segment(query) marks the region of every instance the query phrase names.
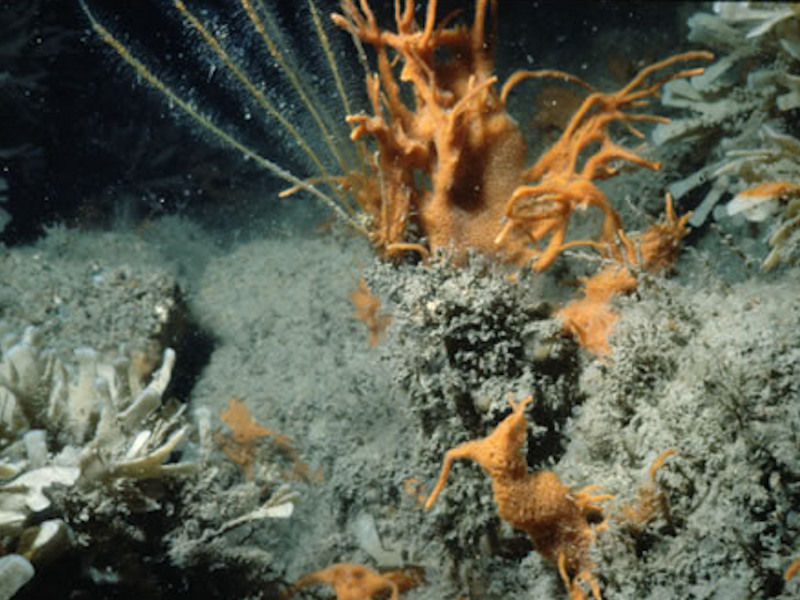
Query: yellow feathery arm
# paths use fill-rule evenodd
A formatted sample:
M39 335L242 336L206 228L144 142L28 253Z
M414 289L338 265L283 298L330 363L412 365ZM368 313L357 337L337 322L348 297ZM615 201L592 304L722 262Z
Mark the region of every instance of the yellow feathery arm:
M86 15L93 29L101 38L106 43L146 81L193 120L224 143L238 151L277 177L308 192L321 201L348 224L360 231L365 232L363 227L332 198L241 142L218 126L208 117L204 115L176 93L130 52L127 47L97 20L84 0L79 0L82 10Z
M350 102L349 97L345 88L334 57L327 34L325 33L319 13L313 0L308 0L309 7L317 36L323 49L329 68L334 79L339 96L342 102L343 109L345 115L349 115L354 114ZM355 144L360 158L360 165L363 169L367 163L366 158L367 155L366 146L362 140L356 140Z
M253 6L250 0L240 0L242 7L267 48L270 54L280 66L300 98L319 129L326 144L338 163L340 168L345 173L348 169L348 165L329 129L314 103L309 97L307 92L308 86L304 86L300 80L296 71L288 63L267 29L264 22ZM274 31L275 27L269 12L262 10L264 18Z
M264 110L285 129L305 153L313 163L325 181L331 180L331 176L316 153L297 130L233 60L217 39L186 6L182 0L174 0L175 7L201 36L206 44L219 58L227 68ZM340 202L352 213L351 207L342 193L337 188L337 195ZM248 0L242 0L243 4Z

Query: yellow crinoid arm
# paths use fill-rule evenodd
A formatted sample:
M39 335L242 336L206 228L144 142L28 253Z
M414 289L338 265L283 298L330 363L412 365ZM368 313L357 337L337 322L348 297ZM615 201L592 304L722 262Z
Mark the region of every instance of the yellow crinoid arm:
M179 109L204 130L210 133L225 145L239 152L244 156L282 180L307 192L325 204L344 221L359 231L363 231L363 227L359 222L355 215L351 214L341 202L268 158L250 146L242 142L219 126L208 116L168 85L143 62L134 55L128 47L113 34L97 19L85 0L78 1L92 28L104 42L144 80L173 105ZM201 24L197 23L199 30L190 19L190 23L202 36L204 30ZM179 10L186 8L180 0L176 0L176 6ZM302 137L297 134L292 136L303 146ZM224 50L222 55L218 55L224 61ZM210 47L214 49L213 43Z

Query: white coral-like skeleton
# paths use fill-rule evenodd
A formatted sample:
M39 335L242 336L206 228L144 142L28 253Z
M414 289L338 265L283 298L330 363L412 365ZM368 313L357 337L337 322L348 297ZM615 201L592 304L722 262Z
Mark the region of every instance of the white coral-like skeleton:
M100 354L89 348L75 349L77 368L65 365L43 346L36 328L28 328L17 343L7 343L0 362L0 538L18 539L16 553L34 562L43 555L56 553L69 546L71 535L67 524L58 519L38 522L51 505L46 491L56 485L68 487L93 483L112 484L118 480L157 478L193 470L193 464L168 462L171 455L186 438L190 429L183 406L171 410L163 400L177 358L172 348L164 351L161 367L146 385L136 375L127 359L120 357L110 362L102 360Z
M79 348L74 351L78 368L69 368L42 347L37 330L31 327L26 330L21 341L4 352L0 368L0 440L11 444L30 430L45 430L64 447L81 448L82 478L96 477L101 470L104 475L140 478L163 475L176 467L161 464L186 436L189 427L180 425L184 419L183 407L168 417L153 418L156 411L162 407L164 393L170 381L176 357L172 348L164 351L161 367L146 386L142 385L127 359L122 357L106 363L92 348ZM94 457L106 464L99 472Z
M747 188L735 195L725 208L723 216L741 215L751 222L762 222L777 216L776 222L770 231L767 240L771 250L762 264L762 271L769 271L800 247L800 140L764 124L759 132L762 142L761 148L728 151L726 157L731 159L713 173L713 177L736 176L739 180L739 185Z
M658 145L675 139L724 137L724 148L737 147L743 150L728 151L722 159L705 165L696 172L670 185L669 190L675 201L711 181L704 198L695 208L689 222L694 227L700 227L715 210L716 204L728 194L734 194L747 186L776 179L756 176L779 150L775 123L779 123L789 111L800 108L800 25L800 5L775 2L714 2L713 13L697 12L688 19L690 41L717 49L720 58L700 75L686 80L669 82L664 88L663 104L694 110L694 115L659 125L653 131L653 141ZM749 208L743 200L728 207L738 211L738 204L742 204L742 215L766 218L778 212L779 202L764 196L762 206ZM761 138L760 148L748 149Z
M745 36L749 39L763 36L774 29L777 33L781 46L796 59L800 59L800 35L796 28L787 26L787 22L800 16L800 5L781 2L743 2L722 1L714 3L713 9L723 21L732 25L744 24L749 28Z

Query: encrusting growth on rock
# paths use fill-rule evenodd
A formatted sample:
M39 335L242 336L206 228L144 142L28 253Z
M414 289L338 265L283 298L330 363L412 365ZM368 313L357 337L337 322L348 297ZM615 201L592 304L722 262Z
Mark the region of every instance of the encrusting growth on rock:
M782 216L773 228L768 237L768 244L771 249L761 266L762 272L768 272L783 260L788 247L797 245L797 233L800 228L800 184L788 181L768 181L748 188L738 193L727 206L727 215L743 214L749 221L760 222L782 211Z
M368 342L370 346L378 346L383 335L386 330L391 323L391 316L381 313L381 300L371 292L365 280L361 277L358 287L350 293L350 299L353 304L355 309L354 314L355 318L361 321L366 325L368 332Z
M620 244L601 248L612 262L592 276L584 279L584 297L572 301L558 311L557 316L562 319L564 330L574 335L582 347L601 358L611 352L609 341L617 320L617 315L610 303L615 296L631 292L638 287L638 281L633 271L639 269L652 273L662 272L672 267L678 255L681 241L690 232L687 223L691 213L676 217L671 196L667 194L664 220L651 225L642 233L629 237L618 231Z
M292 585L283 596L289 598L297 589L316 584L326 584L334 588L337 600L372 600L381 593L381 598L386 597L390 600L398 600L399 592L415 587L422 582L419 578L408 574L402 570L396 570L379 573L363 565L344 563L338 563L303 576Z
M632 503L620 507L620 515L615 515L614 520L625 523L631 533L638 534L654 519L659 516L669 519L669 506L665 496L657 485L656 476L658 472L663 466L666 460L678 452L674 449L668 449L657 458L649 468L649 480L638 489L636 497Z
M247 478L252 479L256 456L256 449L259 442L263 437L274 436L278 445L291 445L290 438L261 425L253 418L247 406L237 398L231 397L227 408L221 412L220 418L230 429L230 433L218 433L215 438L221 449L229 459L240 467Z
M800 571L800 558L794 560L786 570L784 574L784 580L788 582Z
M587 554L596 530L590 523L602 520L602 512L598 503L613 498L609 495L594 495L598 486L588 486L576 492L571 492L552 471L529 472L522 451L527 435L527 422L523 409L534 400L530 396L517 403L510 399L513 412L502 421L490 435L480 440L472 440L446 452L439 478L426 503L426 508L431 508L443 489L454 460L467 459L477 462L490 477L499 516L514 527L523 531L529 536L535 550L556 566L573 600L581 600L587 598L581 583L587 583L595 600L601 599L599 586L592 572L593 565Z
M240 467L248 480L253 478L258 446L263 437L271 437L277 449L284 455L292 461L291 471L285 474L287 477L309 481L319 481L323 478L320 472L312 470L307 463L300 460L299 452L294 446L290 437L263 426L254 419L247 405L235 397L231 397L227 408L221 412L220 417L223 422L231 431L227 433L219 433L215 436L215 440L223 452L229 459Z
M625 265L614 264L583 280L584 288L584 297L572 301L558 311L557 316L561 318L564 331L574 335L582 347L598 356L604 356L610 353L609 337L613 332L618 317L610 303L616 295L631 292L637 288L639 282Z

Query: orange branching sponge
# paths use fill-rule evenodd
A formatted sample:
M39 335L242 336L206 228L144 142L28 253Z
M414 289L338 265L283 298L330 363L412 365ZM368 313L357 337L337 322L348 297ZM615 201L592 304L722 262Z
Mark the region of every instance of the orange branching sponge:
M594 182L616 175L620 161L657 170L660 165L612 142L609 128L619 122L639 137L644 137L632 124L644 121L666 122L665 118L635 112L669 80L703 73L701 68L682 70L652 81L651 76L680 62L713 57L702 51L682 53L645 68L627 85L615 93L600 93L578 78L559 71L518 71L497 91L493 52L496 40L497 0L476 0L472 26L447 26L454 14L436 24L437 0L429 0L423 26L415 22L415 0L395 1L396 32L380 28L367 0L342 0L342 14L332 14L332 21L363 43L373 47L377 57L377 72L366 77L372 114L349 115L353 141L373 137L379 149L368 166L368 174L355 173L349 188L367 219L371 240L382 254L392 256L412 249L427 257L432 250L449 249L456 259L463 259L471 249L517 264L532 262L538 272L547 268L564 248L570 216L576 210L596 206L606 215L599 242L613 243L622 224L618 214ZM526 168L527 146L518 126L506 111L506 97L517 83L528 78L552 78L579 85L590 92L558 140L532 167ZM404 86L410 86L414 94L405 94ZM379 183L367 185L371 175ZM543 251L537 247L548 239Z
M300 460L298 451L294 447L290 437L263 426L258 423L252 416L247 406L237 398L231 397L227 408L221 412L220 418L230 429L230 433L218 433L215 438L221 449L229 459L240 467L247 478L252 479L258 445L263 437L272 437L277 448L292 460L292 467L291 476L298 479L320 481L321 473L312 471L308 465Z
M691 231L687 224L692 213L688 212L679 217L675 213L673 200L671 195L667 192L664 221L651 224L643 233L633 236L632 242L623 234L619 236L627 253L626 260L630 264L639 266L649 273L658 273L672 268L678 256L683 238L687 236ZM618 253L616 257L621 258Z
M666 270L673 266L680 250L681 240L691 231L687 225L691 212L678 217L674 210L672 197L667 193L664 221L651 224L643 233L629 237L620 231L618 235L621 245L600 246L605 254L614 259L613 263L591 277L584 279L584 297L568 303L556 314L562 319L564 331L574 335L582 347L597 356L603 357L610 353L609 339L614 330L618 316L610 304L615 296L631 292L637 288L638 282L630 267L638 267L648 272L654 273Z
M539 139L539 143L549 147L557 141L573 116L585 99L585 91L575 89L559 83L553 83L542 87L533 99L532 111L525 124Z
M660 170L660 163L646 159L612 141L610 126L619 122L638 138L645 136L632 125L637 122L668 122L666 118L654 115L631 112L630 109L645 106L648 98L655 96L666 82L703 73L703 68L686 69L649 81L652 75L681 62L714 58L710 52L695 51L676 55L642 69L626 86L613 93L593 92L584 101L558 140L522 177L527 183L517 188L508 201L505 211L507 224L497 238L497 244L505 243L508 232L522 228L535 246L547 240L546 247L535 255L533 268L539 272L550 266L564 249L578 244L614 244L622 227L620 216L595 182L607 179L619 173L618 163L625 162L654 170ZM584 210L590 207L599 209L604 217L599 239L586 242L566 242L568 225L576 209ZM519 72L509 80L503 93L504 97L509 87L525 77L541 77L543 72ZM589 85L566 73L550 72L547 76L559 76L591 89Z
M613 331L618 317L611 305L611 301L617 294L630 292L638 287L638 282L626 266L619 264L612 264L591 277L584 279L584 297L572 301L557 312L557 316L561 318L564 331L575 336L581 346L596 356L605 356L610 353L609 338Z
M259 424L255 421L246 405L235 397L231 397L227 408L221 412L220 418L230 429L230 433L221 433L216 435L216 440L222 450L231 461L240 466L246 477L252 480L256 453L256 448L261 438L268 436L279 435L274 431ZM284 443L291 444L288 436L282 436Z
M758 222L763 221L782 210L782 216L769 235L768 242L771 250L763 262L761 268L763 272L768 272L776 266L783 260L784 248L797 230L800 229L800 185L786 181L769 181L746 189L735 196L727 206L727 215L743 214L748 220Z
M384 573L379 573L365 566L346 563L339 563L303 576L295 582L284 596L290 597L296 589L316 584L326 584L334 588L337 595L337 600L372 600L377 594L389 592L388 600L397 600L401 591L415 587L421 583L421 579L416 575L410 575L402 570L389 571Z
M620 507L621 515L615 519L624 522L633 533L640 533L645 526L658 516L669 516L669 507L665 496L659 488L656 479L656 475L668 458L676 454L678 450L668 449L659 456L649 468L649 481L639 488L636 498L632 503Z
M368 341L370 346L377 346L380 342L382 336L386 329L391 324L391 317L381 313L381 302L379 298L374 295L368 287L365 280L362 277L359 282L358 288L351 292L350 298L355 308L354 316L358 319L365 323L368 331Z
M601 520L602 511L598 503L610 499L611 495L594 495L598 486L589 486L572 493L551 470L530 473L522 452L527 433L527 423L524 413L525 407L533 401L531 396L517 403L510 400L513 412L500 423L490 435L480 440L469 441L446 452L439 479L426 503L426 508L432 507L444 487L454 460L467 459L477 462L492 479L492 485L499 516L514 527L525 532L531 540L535 550L557 567L572 599L579 600L587 598L582 584L587 583L595 600L601 600L599 586L592 572L593 565L587 555L596 530L589 523Z
M738 212L744 212L766 201L777 199L788 199L793 197L800 196L800 185L786 181L769 181L748 188L737 194L728 206L728 214L735 214Z
M436 25L437 1L428 1L424 25L416 24L414 0L407 0L402 11L398 0L395 5L396 31L381 30L366 0L361 0L358 9L352 0L342 0L342 14L331 15L335 23L376 51L378 71L366 78L372 113L352 115L347 120L355 126L351 136L355 141L371 135L378 147L373 169L379 182L380 198L356 198L371 220L372 239L378 250L389 256L411 249L427 254L438 249L451 250L456 258L464 258L470 249L515 261L525 250L522 244L514 246L512 234L502 249L493 242L500 230L505 202L521 181L527 150L526 142L495 89L493 48L495 40L496 0L477 0L472 25L447 27L452 14ZM411 228L425 242L407 244ZM413 88L413 103L407 101L402 85ZM492 22L487 35L487 13L491 7Z

